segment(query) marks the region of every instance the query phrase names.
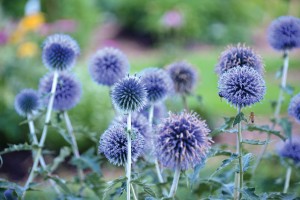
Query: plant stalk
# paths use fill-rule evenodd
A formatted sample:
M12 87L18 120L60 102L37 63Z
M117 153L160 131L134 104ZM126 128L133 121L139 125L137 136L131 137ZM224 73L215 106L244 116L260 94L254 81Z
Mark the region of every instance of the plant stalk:
M189 109L188 107L186 95L183 94L182 96L182 100L184 108L188 113Z
M134 199L134 200L138 200L138 199L135 192L134 188L132 184L130 184L131 186L132 191Z
M57 85L58 79L59 76L58 71L54 71L53 80L51 89L49 102L47 107L47 111L45 119L45 121L41 138L39 143L39 147L36 153L36 155L34 161L33 166L31 170L30 174L25 184L24 188L24 192L22 196L22 199L24 199L26 194L26 190L28 189L30 183L33 181L34 177L34 173L37 169L40 157L42 154L42 148L44 145L47 134L48 126L50 122L52 110L53 108L54 99Z
M285 183L284 186L283 193L287 193L289 187L290 181L292 170L291 166L290 168L289 166L286 173Z
M179 167L178 166L175 170L174 176L171 188L169 193L168 198L173 198L175 196L177 189L180 176L180 173L181 171Z
M131 112L128 113L127 122L127 139L128 143L127 150L127 167L126 171L127 183L127 200L130 200L131 195L130 195L131 175L131 161L132 163L131 154Z

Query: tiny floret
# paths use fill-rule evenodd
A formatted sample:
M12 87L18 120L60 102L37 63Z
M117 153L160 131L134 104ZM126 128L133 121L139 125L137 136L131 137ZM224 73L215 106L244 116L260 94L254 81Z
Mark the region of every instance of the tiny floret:
M179 61L174 63L167 66L167 69L173 82L175 92L180 94L183 95L190 94L195 86L197 81L197 72L192 65L187 62L183 61Z
M264 72L264 66L261 57L257 54L249 47L242 45L239 44L235 46L228 46L226 50L222 52L215 70L218 75L220 75L232 68L239 66L247 66L253 68L262 75Z
M167 96L172 90L173 88L173 84L172 80L169 75L165 70L157 68L147 68L141 72L141 81L145 86L147 92L147 96L148 102L153 103L164 100Z
M129 76L125 78L116 83L113 87L111 94L113 104L115 107L117 109L124 112L131 112L138 111L144 107L146 103L147 98L146 100L147 93L145 88L141 81L139 77L133 76Z
M74 75L67 73L61 72L63 73L59 73L59 75L56 89L53 107L54 110L59 111L64 111L69 110L74 107L79 103L81 97L82 91L82 90L80 82L76 79ZM53 73L50 73L46 75L40 80L39 88L39 92L44 105L48 105L49 100L52 86L53 78Z
M292 117L294 117L297 122L300 123L300 93L296 95L291 99L288 109L288 114Z
M125 54L124 54L119 50L114 48L108 47L110 48L105 48L97 51L92 57L89 63L89 71L92 78L95 82L101 85L109 86L109 87L116 83L118 81L125 77L128 72L130 67L129 62Z
M237 107L246 107L261 101L264 97L266 90L265 82L262 76L254 69L246 66L242 67L238 66L229 70L221 75L218 84L219 92L219 96L226 99L229 103Z
M293 141L287 140L289 141L286 141L279 151L279 155L283 157L292 159L295 163L299 163L300 161L300 143L299 138L295 139L293 137Z
M182 170L186 170L190 168L194 167L199 164L205 160L208 152L211 147L212 140L208 136L210 131L207 126L205 122L200 119L195 113L188 113L184 111L183 113L179 114L174 114L170 113L170 116L163 121L159 126L157 130L158 137L156 143L156 154L158 159L163 166L169 168L174 169L179 168Z
M273 21L269 27L268 32L268 40L271 46L276 50L289 50L295 48L299 48L300 46L300 19L292 16L281 16Z
M43 62L46 67L52 70L62 71L72 68L75 63L76 59L80 53L80 49L76 41L68 35L62 34L55 34L50 36L44 41L42 55Z
M126 124L120 123L119 124L115 124L109 127L102 135L100 139L99 146L99 153L103 153L105 156L109 161L111 163L118 166L124 166L127 162L127 144L128 146L127 137ZM137 131L138 130L133 128L132 131L133 134L131 147L132 161L135 162L138 158L138 157L142 155L144 151L144 146L145 142L144 137Z
M15 101L14 103L16 112L21 116L25 116L33 114L34 111L37 111L40 105L38 92L32 89L24 89L16 96Z

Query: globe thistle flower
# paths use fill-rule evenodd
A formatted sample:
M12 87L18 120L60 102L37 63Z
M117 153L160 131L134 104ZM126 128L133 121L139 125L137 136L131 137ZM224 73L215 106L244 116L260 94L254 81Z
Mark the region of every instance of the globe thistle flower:
M118 166L124 166L127 162L127 143L128 145L127 139L126 124L120 123L116 124L115 124L107 129L102 135L100 139L99 146L99 153L103 153L105 156L109 161L111 163ZM137 129L133 128L131 132L135 135L132 138L131 150L132 160L134 163L137 159L137 158L143 154L145 141L143 136L139 133Z
M168 168L175 169L186 170L193 167L202 162L206 157L209 150L211 146L212 140L208 136L210 131L207 127L206 123L199 118L195 113L190 113L184 112L178 115L170 113L170 116L163 121L159 126L157 131L158 133L158 137L156 143L156 152L158 159L162 165Z
M300 143L299 138L296 138L292 140L294 141L287 140L283 145L280 145L279 151L279 155L283 157L292 159L295 163L299 163L300 161Z
M15 101L14 103L16 112L21 116L26 116L29 114L33 114L34 111L38 110L38 109L40 105L38 92L32 89L24 89L15 97Z
M273 21L269 27L268 32L268 40L271 46L276 50L287 50L300 47L300 19L292 16L281 16Z
M195 86L197 81L197 72L192 66L192 65L184 61L179 61L181 62L176 62L167 66L167 69L173 82L174 88L176 93L178 93L182 95L190 94Z
M230 69L226 72L222 74L219 80L218 84L219 92L219 96L226 99L229 103L240 108L252 105L262 100L265 94L266 90L265 82L261 75L254 69L246 66L242 67L238 66Z
M237 66L247 66L253 68L258 72L263 75L264 69L264 65L263 65L261 57L257 54L249 47L242 45L239 44L235 46L228 46L226 50L222 52L215 70L218 75L222 74L228 70Z
M300 93L296 95L291 99L288 109L288 114L296 119L297 122L300 123Z
M136 113L132 113L131 118L131 126L137 130L140 134L146 138L149 137L150 128L146 117L140 114L135 112ZM127 116L125 115L123 115L118 117L114 120L113 124L123 123L126 124L127 122Z
M67 35L63 34L55 34L50 36L44 41L42 55L42 57L44 65L51 70L56 70L61 71L69 69L75 64L76 58L79 54L80 53L80 49L77 43L74 39Z
M167 109L164 103L160 102L161 103L154 104L153 117L154 122L156 122L163 118L167 116ZM140 112L141 114L147 118L149 117L149 115L150 105L148 105L144 107Z
M54 99L53 109L57 111L64 111L69 110L74 107L79 103L81 97L82 91L80 82L71 74L65 73L61 72L63 73L59 73L58 81ZM43 104L46 106L47 105L50 98L50 94L52 86L53 78L53 73L49 73L40 80L39 88L39 92L43 100Z
M147 92L147 96L148 102L153 103L164 100L173 88L173 84L171 79L169 75L165 70L157 68L150 68L143 70L141 73L141 81L145 86Z
M142 108L143 108L146 102L146 98L147 94L146 90L143 84L141 83L140 79L135 76L129 76L121 80L114 85L111 93L112 101L113 104L118 110L126 112L131 112L138 111Z
M120 50L113 48L103 48L105 49L98 50L92 57L89 64L89 71L91 76L93 80L99 84L109 86L109 87L121 79L125 77L125 76L128 72L130 67L129 62L127 58Z

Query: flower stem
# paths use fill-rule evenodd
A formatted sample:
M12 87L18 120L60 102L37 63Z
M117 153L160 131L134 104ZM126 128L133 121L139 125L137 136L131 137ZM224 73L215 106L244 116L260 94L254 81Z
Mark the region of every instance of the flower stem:
M285 182L284 187L283 193L287 193L289 187L291 174L292 172L292 168L290 167L288 167L286 174Z
M64 111L63 113L65 121L69 135L71 139L73 152L75 156L76 159L80 159L80 155L78 147L76 140L76 138L74 134L73 127L72 125L68 114L67 111ZM78 166L77 167L77 171L81 185L84 179L84 174L82 169Z
M128 143L127 150L127 167L126 171L127 183L127 200L130 200L131 194L130 196L131 174L131 160L132 162L131 155L131 112L128 113L127 122L127 139Z
M174 176L172 184L168 198L173 198L175 196L177 189L180 176L180 169L178 166L175 170Z
M56 90L58 79L59 76L58 71L54 71L53 79L50 96L49 102L47 107L47 111L45 119L45 121L41 138L39 143L39 147L36 153L36 155L34 161L33 166L24 187L24 192L22 196L22 199L24 199L26 194L26 190L28 189L30 183L33 181L34 177L34 173L37 169L40 157L42 154L42 148L44 145L47 134L48 126L50 122L51 116L54 100Z
M280 112L284 95L284 89L286 88L287 72L288 74L289 60L288 52L286 49L283 54L283 59L284 57L283 64L283 68L281 82L279 94L276 104L276 107L274 113L274 119L275 121L273 122L272 129L274 129L279 119ZM255 172L255 171L260 163L267 149L268 145L270 141L271 136L272 135L268 134L266 142L263 147L259 156L254 166L253 165L252 174L256 173Z
M38 145L38 141L35 131L35 129L33 121L31 115L28 114L27 116L29 128L31 137L32 137L33 142L31 142L35 145ZM44 171L45 169L46 171L47 167L46 163L43 157L43 155L41 155L39 159L40 164L42 167ZM53 180L50 179L49 181L52 186L57 194L60 194L60 192L56 184ZM33 151L33 157L35 157L36 153L36 152Z
M186 95L183 94L182 96L182 100L184 108L188 113L189 109L188 107Z
M138 200L138 199L135 192L134 188L132 184L130 184L131 186L132 191L134 199L134 200Z

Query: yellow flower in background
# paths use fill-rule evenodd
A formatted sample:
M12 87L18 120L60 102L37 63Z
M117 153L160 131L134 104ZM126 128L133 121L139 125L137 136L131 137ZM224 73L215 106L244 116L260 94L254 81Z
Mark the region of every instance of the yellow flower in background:
M38 53L39 49L37 44L33 42L25 42L19 45L17 53L18 57L32 57L36 55Z

